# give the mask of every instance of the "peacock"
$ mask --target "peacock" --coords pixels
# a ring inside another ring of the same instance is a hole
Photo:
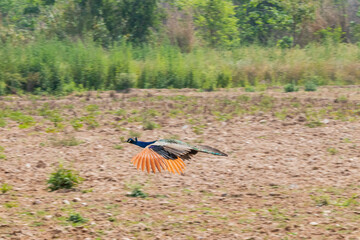
[[[220,156],[228,156],[228,155],[212,147],[201,145],[197,146],[193,146],[179,140],[169,139],[162,139],[154,141],[148,142],[138,141],[137,137],[133,138],[129,138],[127,142],[138,146],[144,148],[140,153],[133,157],[132,162],[137,168],[143,171],[146,169],[149,174],[151,170],[155,174],[157,169],[160,174],[162,170],[167,170],[175,174],[176,172],[181,174],[185,168],[185,164],[183,160],[187,160],[191,159],[191,157],[199,152],[202,152]]]

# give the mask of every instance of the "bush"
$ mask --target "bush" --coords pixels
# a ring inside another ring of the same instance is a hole
[[[246,88],[245,86],[245,92],[255,92],[255,88],[251,86],[247,86]]]
[[[299,90],[299,89],[295,84],[291,83],[287,84],[284,86],[284,91],[287,92],[295,92]]]
[[[84,223],[88,221],[88,220],[82,217],[79,213],[74,213],[76,214],[70,214],[69,218],[66,220],[73,223]]]
[[[74,170],[65,169],[60,165],[56,172],[52,173],[51,173],[50,177],[47,182],[49,185],[48,189],[49,188],[52,192],[53,191],[60,189],[71,189],[76,186],[84,180],[80,177],[77,172],[73,171]]]
[[[305,83],[305,91],[315,91],[317,90],[317,86],[314,82],[310,81],[309,81]]]

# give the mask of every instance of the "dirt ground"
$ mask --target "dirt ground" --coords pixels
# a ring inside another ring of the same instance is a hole
[[[164,239],[360,239],[360,86],[344,87],[324,87],[315,92],[282,93],[282,89],[272,89],[261,92],[248,93],[240,89],[227,89],[211,92],[202,92],[189,89],[175,90],[142,90],[132,89],[126,93],[104,92],[86,92],[64,97],[10,96],[0,98],[0,153],[0,186],[4,193],[0,194],[0,239]],[[209,145],[228,153],[228,158],[200,153],[186,163],[185,176],[166,172],[154,175],[139,171],[131,163],[131,158],[142,149],[123,140],[137,135],[140,140],[147,141],[164,138],[174,138],[193,144]],[[77,171],[84,181],[73,190],[48,191],[47,184],[50,174],[56,171],[59,165]],[[82,223],[72,223],[68,217],[76,212],[86,220]],[[132,197],[128,194],[137,188],[149,195],[145,198]],[[13,188],[5,191],[4,182]]]

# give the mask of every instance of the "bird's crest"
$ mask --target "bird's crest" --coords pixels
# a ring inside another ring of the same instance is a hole
[[[134,137],[134,139],[132,138],[128,138],[127,142],[130,143],[137,143],[138,140],[137,137]]]

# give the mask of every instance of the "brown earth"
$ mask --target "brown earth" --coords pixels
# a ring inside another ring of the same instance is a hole
[[[0,127],[0,159],[0,184],[7,183],[12,189],[0,195],[0,239],[281,239],[360,239],[360,87],[354,86],[345,88],[335,87],[322,88],[315,92],[282,93],[280,88],[258,93],[246,93],[239,89],[230,89],[211,92],[200,92],[189,89],[179,90],[132,90],[127,93],[101,92],[79,93],[65,97],[10,96],[0,99],[0,111],[7,126]],[[204,144],[215,147],[229,154],[228,158],[200,153],[187,163],[185,175],[175,175],[170,173],[150,174],[136,170],[129,160],[142,149],[123,141],[134,135],[141,135],[140,140],[148,141],[163,138],[176,138],[192,144]],[[51,173],[56,170],[60,162],[65,168],[77,170],[84,181],[73,190],[48,191],[47,182]],[[129,197],[128,193],[137,187],[149,195],[145,198]],[[75,224],[68,221],[69,216],[77,212],[88,221]],[[20,113],[30,116],[34,119],[29,121]]]

